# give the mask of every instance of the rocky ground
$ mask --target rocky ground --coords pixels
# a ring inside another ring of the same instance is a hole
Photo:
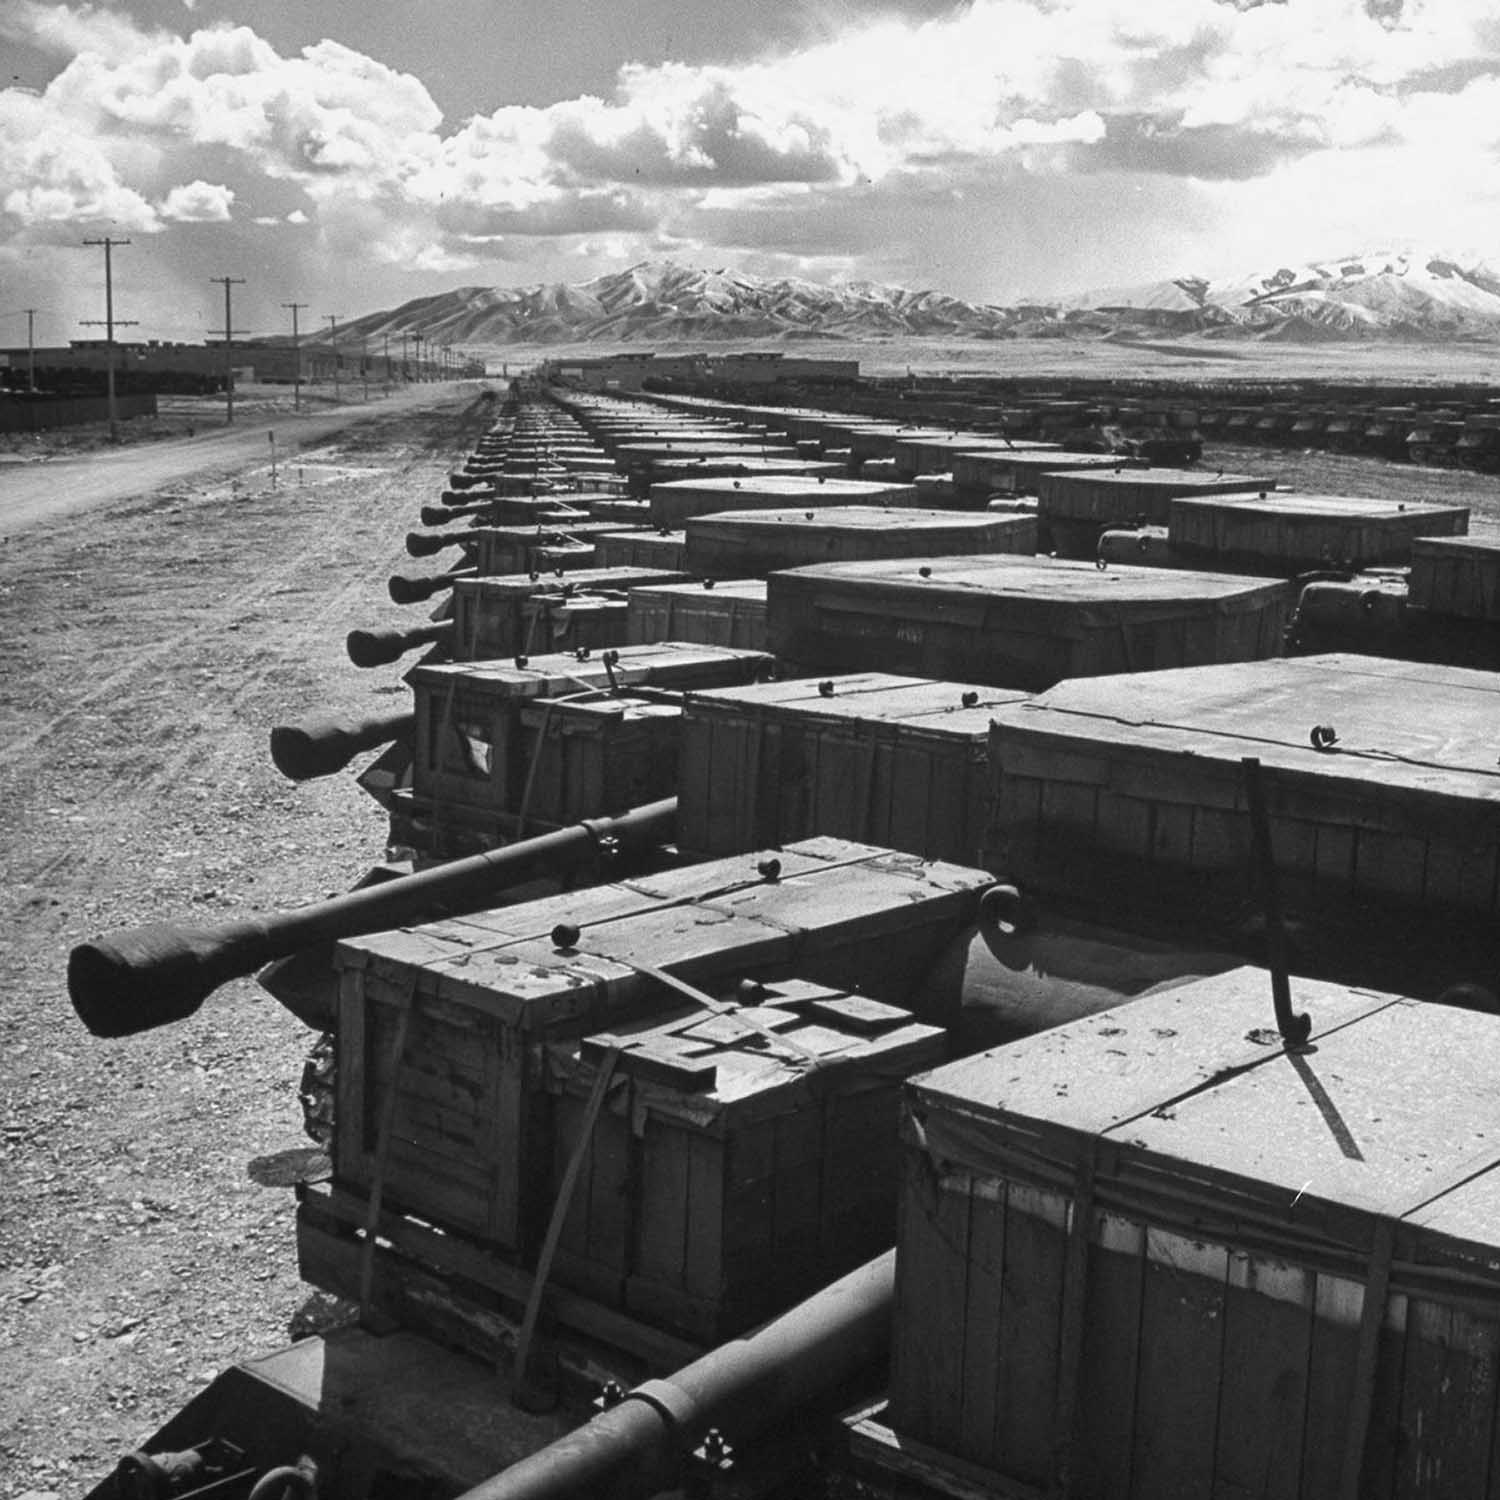
[[[492,419],[471,388],[414,411],[351,413],[351,426],[272,481],[265,467],[184,481],[11,537],[0,551],[0,829],[7,855],[0,893],[0,1347],[0,1494],[79,1495],[226,1363],[284,1342],[297,1321],[326,1314],[296,1277],[291,1180],[310,1165],[296,1089],[311,1034],[247,980],[224,987],[188,1022],[127,1040],[97,1041],[77,1022],[64,987],[69,947],[106,931],[161,919],[202,923],[291,907],[345,888],[383,855],[384,817],[348,776],[293,786],[269,764],[267,730],[311,708],[382,710],[405,696],[397,667],[362,673],[347,663],[342,640],[350,626],[412,623],[385,598],[389,572],[439,570],[404,557],[402,535]]]

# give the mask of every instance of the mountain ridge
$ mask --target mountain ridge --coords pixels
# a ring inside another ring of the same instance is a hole
[[[1135,330],[1216,339],[1315,340],[1405,339],[1410,340],[1500,339],[1500,267],[1474,252],[1380,250],[1218,277],[1188,275],[1000,306],[969,302],[940,292],[863,280],[828,284],[647,261],[579,283],[552,282],[519,287],[468,287],[421,298],[346,323],[344,333],[361,338],[418,334],[433,342],[498,347],[516,343],[654,344],[690,341],[917,338],[979,339],[1128,337]]]

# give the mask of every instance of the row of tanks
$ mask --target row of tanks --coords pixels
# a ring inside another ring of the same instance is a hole
[[[1466,512],[1311,504],[1268,481],[815,411],[516,387],[407,550],[462,553],[454,568],[392,583],[393,600],[446,599],[412,631],[351,633],[356,664],[421,650],[404,712],[277,726],[271,753],[293,779],[332,773],[377,750],[359,779],[390,815],[391,860],[360,891],[271,920],[115,934],[74,951],[69,991],[90,1030],[121,1036],[188,1015],[226,978],[251,972],[325,1038],[304,1088],[330,1174],[298,1187],[298,1258],[305,1280],[358,1306],[359,1323],[229,1370],[94,1493],[534,1496],[781,1493],[1162,1495],[1225,1492],[1446,1494],[1495,1428],[1496,1256],[1482,1218],[1493,1169],[1481,1076],[1500,969],[1500,801],[1492,673],[1363,654],[1285,654],[1307,566],[1407,566],[1425,538],[1463,538]],[[1209,522],[1202,550],[1120,561],[1104,545],[1117,520],[1156,508]]]

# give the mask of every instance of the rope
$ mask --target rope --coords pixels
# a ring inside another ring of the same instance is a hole
[[[382,1105],[365,1220],[361,1257],[358,1304],[362,1321],[368,1317],[372,1299],[375,1250],[397,1102],[399,1073],[404,1061],[411,1016],[415,1008],[417,974],[414,970],[408,979],[398,1003],[397,1023],[390,1050],[390,1079],[388,1091]]]

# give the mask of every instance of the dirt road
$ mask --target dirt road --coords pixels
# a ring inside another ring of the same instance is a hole
[[[310,1295],[297,1276],[288,1179],[307,1149],[295,1092],[310,1034],[249,981],[226,986],[190,1020],[170,1029],[111,1043],[91,1038],[74,1017],[63,983],[69,947],[111,930],[152,920],[215,921],[303,904],[346,887],[383,855],[384,818],[347,775],[294,787],[269,765],[267,730],[309,709],[381,710],[407,696],[396,667],[362,674],[344,658],[343,636],[350,626],[412,623],[385,595],[389,571],[425,571],[400,551],[402,535],[492,417],[465,393],[424,387],[408,400],[327,418],[342,434],[319,449],[305,433],[303,485],[268,483],[263,430],[139,454],[153,487],[122,494],[130,452],[66,469],[90,474],[46,524],[20,531],[0,551],[0,821],[0,1185],[0,1495],[77,1496],[225,1364],[283,1342]],[[253,449],[248,473],[229,479],[238,452]]]
[[[145,494],[171,483],[271,464],[273,445],[267,434],[274,434],[275,456],[290,474],[300,457],[342,431],[369,424],[382,425],[395,415],[412,412],[478,389],[475,383],[447,385],[416,385],[397,389],[377,403],[357,403],[238,420],[233,427],[215,426],[194,434],[145,445],[103,449],[84,456],[0,466],[0,538],[7,538],[41,522]]]

